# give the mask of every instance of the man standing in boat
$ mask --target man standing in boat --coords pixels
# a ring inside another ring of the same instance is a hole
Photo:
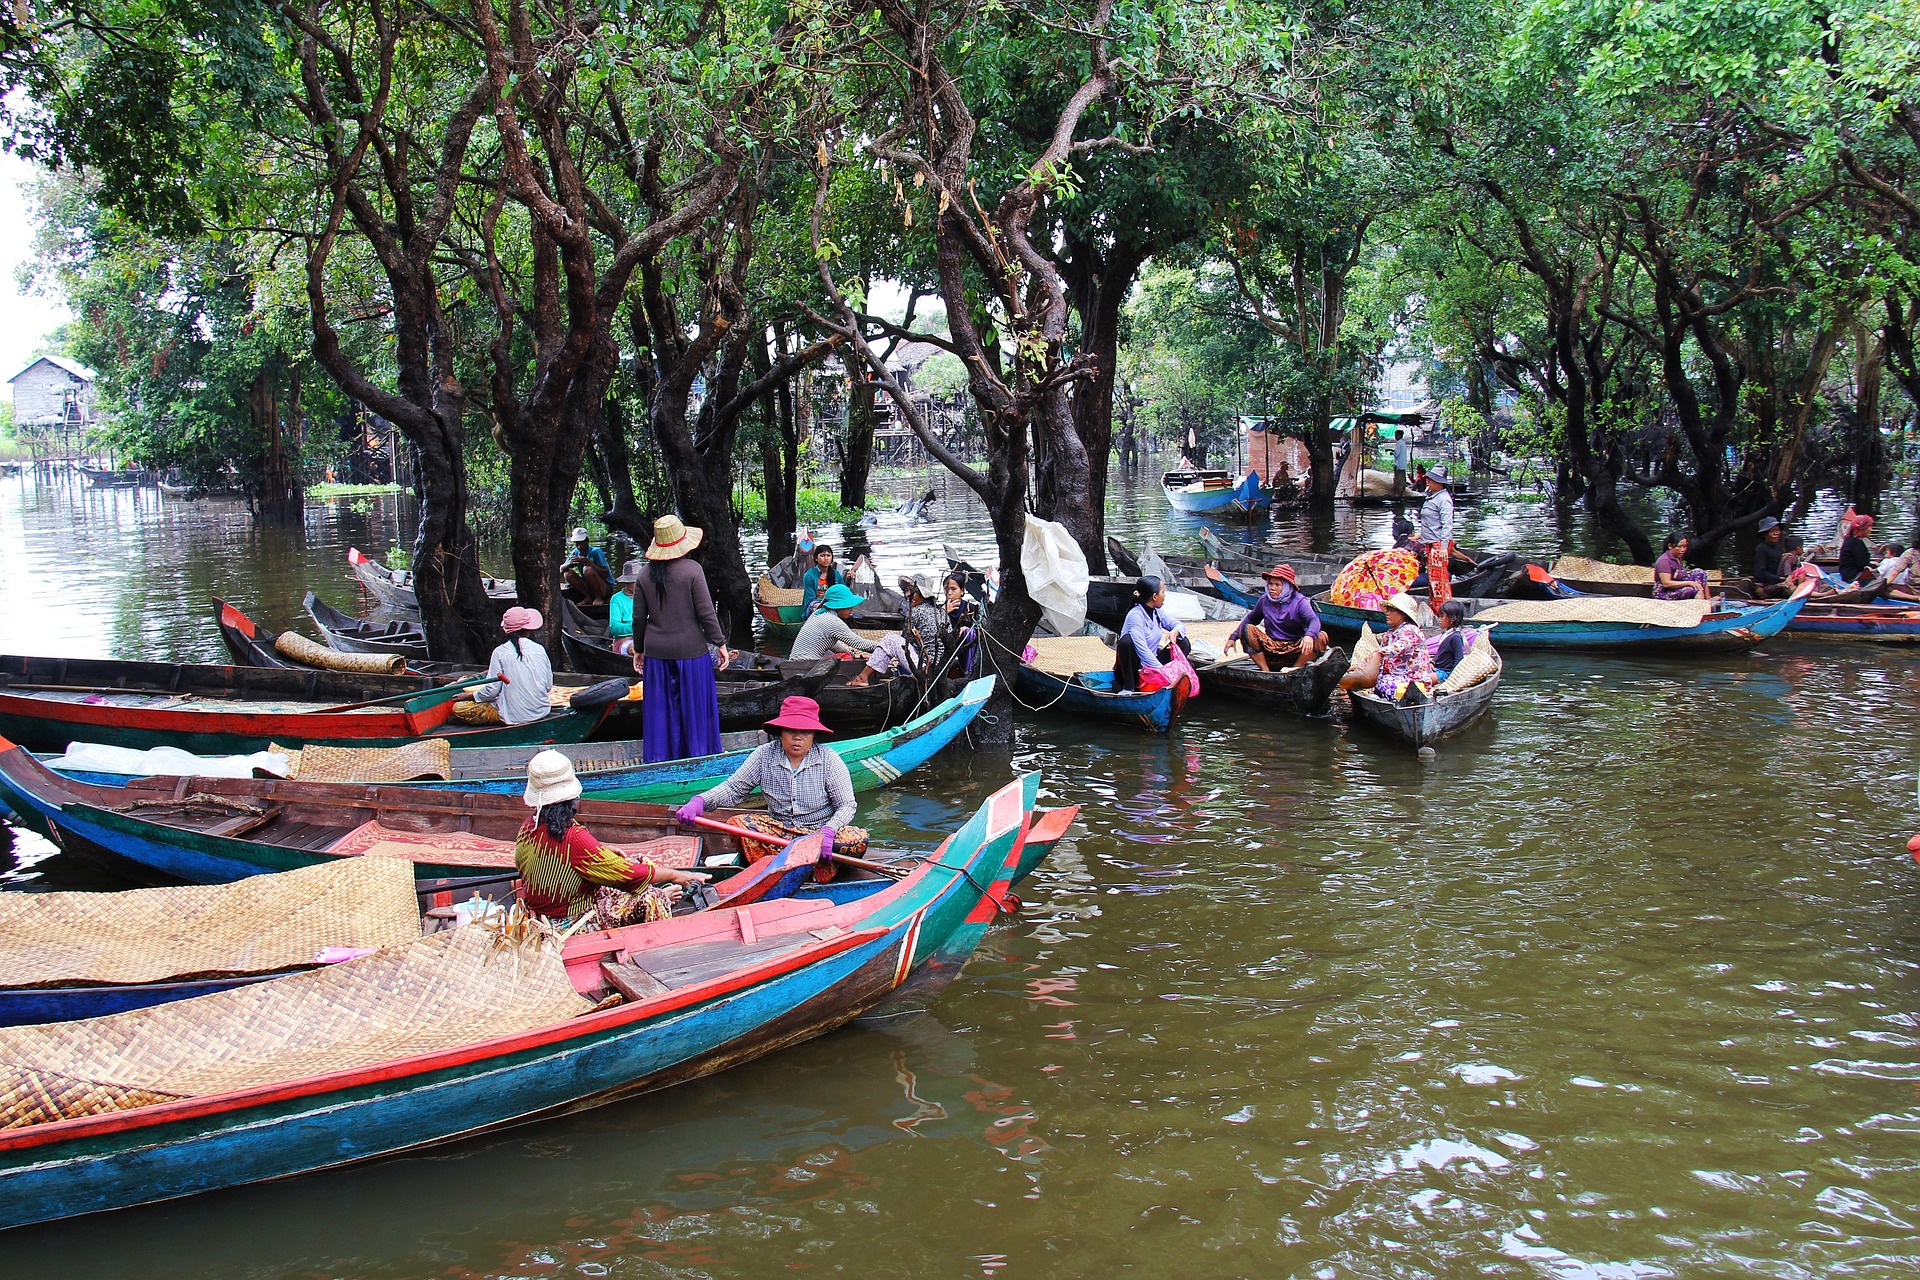
[[[1393,482],[1394,496],[1399,497],[1407,493],[1407,480],[1411,459],[1411,443],[1404,428],[1395,431],[1393,451]]]
[[[1449,475],[1444,465],[1436,465],[1427,471],[1425,478],[1427,494],[1422,504],[1417,523],[1417,538],[1425,546],[1431,603],[1436,608],[1451,598],[1449,563],[1453,547],[1454,507],[1449,488]]]

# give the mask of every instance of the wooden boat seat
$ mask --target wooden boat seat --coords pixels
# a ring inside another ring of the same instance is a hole
[[[815,945],[817,940],[807,931],[759,938],[750,943],[739,938],[700,941],[647,950],[636,955],[646,961],[644,966],[628,962],[630,966],[648,974],[668,989],[684,988],[718,977],[746,964],[769,960],[796,950]]]

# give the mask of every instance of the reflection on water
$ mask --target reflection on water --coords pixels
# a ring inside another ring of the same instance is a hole
[[[1773,645],[1714,663],[1513,655],[1493,718],[1423,764],[1398,745],[1340,724],[1275,721],[1203,698],[1180,735],[1149,739],[1052,716],[1023,721],[1012,754],[958,753],[861,804],[864,820],[895,839],[936,834],[1016,769],[1043,769],[1047,801],[1084,803],[1083,820],[930,1015],[855,1027],[706,1082],[417,1158],[8,1235],[10,1270],[112,1276],[764,1276],[784,1271],[929,1276],[1636,1276],[1909,1274],[1920,1260],[1914,1205],[1920,1204],[1920,872],[1909,859],[1919,683],[1911,656],[1837,646]],[[219,589],[276,624],[294,621],[303,585],[344,582],[346,542],[382,552],[393,541],[393,512],[313,511],[301,539],[262,534],[215,509],[180,515],[146,497],[0,490],[1,642],[12,651],[217,655],[201,594]],[[866,530],[885,573],[936,568],[942,539],[976,553],[990,544],[955,485],[942,523]],[[1470,513],[1467,537],[1550,552],[1561,537],[1548,506],[1519,503]],[[1115,500],[1115,529],[1171,548],[1189,537],[1149,484]],[[1378,538],[1388,513],[1364,512],[1329,530],[1262,525],[1263,545]]]

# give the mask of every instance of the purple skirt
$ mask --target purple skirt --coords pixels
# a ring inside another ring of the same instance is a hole
[[[643,758],[646,764],[719,754],[721,747],[717,686],[712,658],[704,655],[687,660],[663,660],[648,656],[643,658],[642,681]]]

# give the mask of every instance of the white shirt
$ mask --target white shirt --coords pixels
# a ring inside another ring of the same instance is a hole
[[[1396,470],[1404,472],[1409,469],[1411,450],[1411,442],[1407,437],[1403,436],[1395,441],[1393,452],[1393,465]]]
[[[471,691],[476,701],[494,704],[506,724],[523,724],[544,718],[550,711],[549,692],[554,682],[549,658],[543,647],[533,640],[520,636],[504,642],[493,651],[487,675],[505,677],[505,682],[480,686]]]
[[[1912,571],[1911,552],[1897,557],[1889,556],[1880,561],[1876,571],[1877,576],[1888,579],[1892,585],[1908,585]]]
[[[1449,490],[1442,488],[1429,493],[1423,502],[1417,523],[1417,535],[1422,542],[1439,543],[1451,542],[1453,537],[1454,517],[1453,500]]]

